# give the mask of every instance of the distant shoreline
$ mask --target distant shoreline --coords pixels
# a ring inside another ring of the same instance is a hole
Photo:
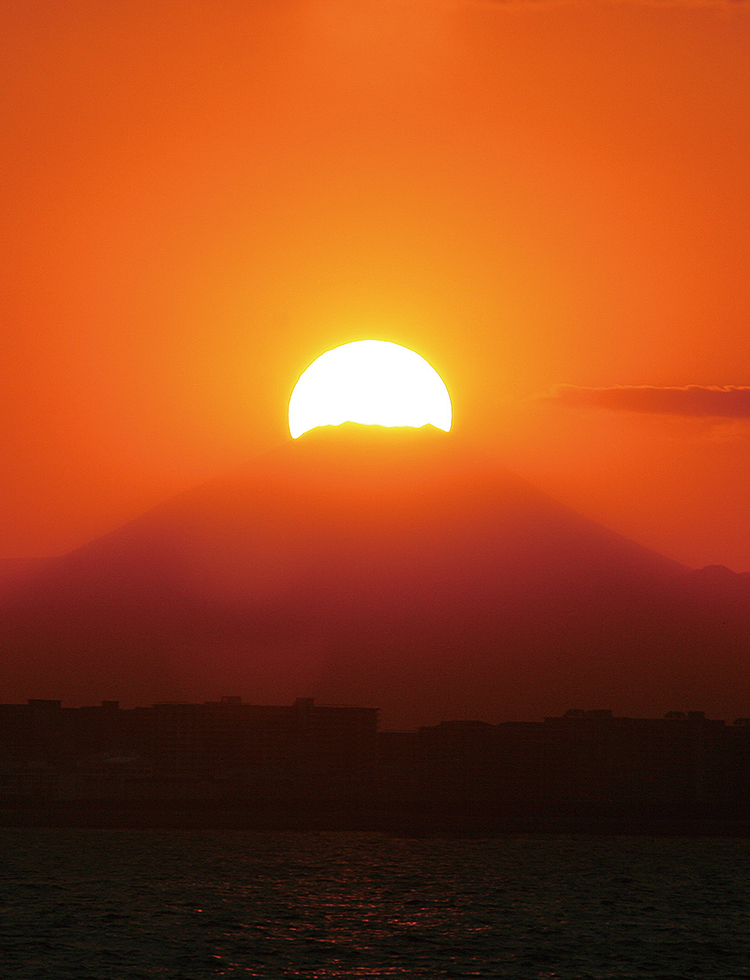
[[[365,832],[404,835],[492,836],[512,834],[552,834],[556,835],[629,836],[750,837],[750,816],[697,814],[656,814],[555,813],[538,816],[468,810],[281,807],[148,805],[4,803],[0,808],[0,828],[191,830],[224,830],[278,832]]]

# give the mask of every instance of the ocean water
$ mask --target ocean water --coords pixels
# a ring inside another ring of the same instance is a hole
[[[0,829],[0,975],[15,978],[194,978],[228,976],[271,978],[457,977],[548,978],[718,978],[750,978],[750,839],[547,836],[511,836],[488,839],[410,838],[364,833],[294,833],[49,829]]]

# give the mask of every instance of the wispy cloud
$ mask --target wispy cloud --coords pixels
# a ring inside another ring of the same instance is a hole
[[[710,386],[692,385],[680,387],[634,386],[597,387],[584,387],[562,385],[554,387],[550,393],[542,396],[542,400],[572,407],[595,407],[618,411],[710,418],[750,419],[750,386]]]

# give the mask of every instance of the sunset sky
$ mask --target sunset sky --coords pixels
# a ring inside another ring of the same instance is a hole
[[[467,0],[109,0],[31,0],[4,6],[0,21],[3,122],[0,217],[4,247],[0,376],[0,558],[61,554],[131,519],[158,502],[288,440],[287,405],[294,382],[315,357],[338,344],[369,338],[393,341],[422,353],[444,378],[453,399],[454,430],[571,507],[691,567],[721,562],[740,572],[750,565],[750,2],[694,2],[483,2]]]

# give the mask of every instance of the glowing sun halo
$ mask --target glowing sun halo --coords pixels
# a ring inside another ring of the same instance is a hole
[[[438,374],[425,359],[414,351],[394,343],[374,340],[366,340],[345,344],[322,354],[303,372],[293,390],[289,404],[289,428],[293,439],[318,426],[339,425],[348,421],[367,425],[420,427],[428,423],[449,432],[452,421],[452,406],[446,386]]]

